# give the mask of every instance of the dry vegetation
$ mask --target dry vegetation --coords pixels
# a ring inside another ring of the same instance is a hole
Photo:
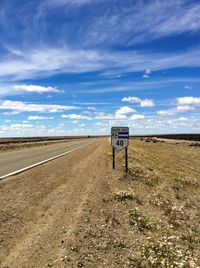
[[[108,168],[106,182],[103,186],[103,194],[101,199],[97,200],[85,211],[72,240],[65,245],[66,255],[61,258],[61,267],[102,267],[169,268],[195,268],[200,267],[200,156],[200,151],[198,147],[194,147],[181,143],[152,141],[148,142],[136,140],[130,142],[129,151],[129,171],[127,175],[121,171],[123,163],[123,153],[117,153],[117,159],[118,163],[117,170],[113,172]],[[111,164],[111,149],[109,144],[105,150],[105,165]]]
[[[68,142],[67,140],[63,141],[43,141],[31,142],[27,142],[11,143],[13,142],[7,143],[1,143],[0,141],[0,153],[5,152],[20,150],[28,148],[38,147],[39,146],[54,145],[55,143]]]

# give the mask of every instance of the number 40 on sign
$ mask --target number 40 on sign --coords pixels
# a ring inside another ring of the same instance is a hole
[[[128,169],[128,154],[127,150],[129,138],[129,128],[127,127],[112,127],[111,130],[111,141],[113,149],[113,168],[115,168],[115,149],[120,150],[121,150],[125,149],[125,153],[126,167],[126,173]]]

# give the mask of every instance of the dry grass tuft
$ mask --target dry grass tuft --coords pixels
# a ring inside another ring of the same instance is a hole
[[[137,226],[137,227],[140,231],[151,230],[156,230],[160,229],[159,224],[156,223],[155,220],[148,218],[150,217],[145,216],[140,212],[139,211],[137,207],[129,211],[129,223],[132,225]]]
[[[167,237],[165,236],[160,239],[156,241],[149,237],[149,243],[143,247],[141,254],[137,257],[130,258],[132,265],[129,267],[146,268],[196,268],[200,267],[196,265],[196,260],[188,250],[183,248],[180,244],[179,237],[173,236],[169,236]]]
[[[132,200],[136,200],[137,198],[134,192],[130,189],[122,191],[120,191],[116,192],[114,195],[114,199],[118,200],[119,201]]]

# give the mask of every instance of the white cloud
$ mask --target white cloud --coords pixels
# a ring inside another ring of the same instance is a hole
[[[147,69],[146,68],[144,72],[146,75],[150,75],[151,74],[151,70],[148,68]]]
[[[38,116],[28,116],[28,120],[51,120],[54,118],[52,117]]]
[[[118,116],[119,115],[126,115],[127,114],[136,112],[137,111],[132,108],[127,106],[122,106],[124,107],[121,107],[117,110],[115,114]]]
[[[120,101],[124,102],[135,103],[139,103],[141,107],[151,107],[155,106],[155,104],[153,100],[147,99],[142,99],[137,97],[131,96],[127,97],[122,98],[122,100]]]
[[[20,85],[15,85],[13,86],[14,90],[19,91],[34,92],[38,93],[53,92],[61,92],[61,91],[54,87],[47,87],[36,85],[27,85],[24,84]]]
[[[183,106],[178,106],[174,108],[165,110],[161,110],[157,112],[158,115],[165,116],[170,116],[175,115],[179,113],[190,111],[194,110],[195,108],[191,106],[185,105],[181,105]]]
[[[131,96],[127,97],[122,98],[122,100],[120,101],[126,102],[135,103],[140,102],[140,98]]]
[[[122,106],[124,107],[120,107],[115,113],[103,113],[105,112],[94,113],[94,116],[90,118],[97,120],[111,120],[108,122],[111,122],[115,124],[117,121],[115,120],[119,120],[121,121],[126,120],[132,117],[128,116],[130,114],[132,114],[136,112],[137,111],[128,106]],[[99,126],[104,126],[105,123],[98,122],[94,125]],[[137,116],[139,116],[138,114]],[[132,118],[134,118],[133,116]]]
[[[184,88],[190,90],[193,88],[193,87],[189,85],[185,85]]]
[[[127,116],[124,114],[119,114],[121,113],[115,114],[106,114],[102,112],[98,113],[97,113],[94,118],[94,119],[101,120],[113,120],[117,119],[118,120],[127,119]]]
[[[0,102],[0,110],[8,110],[20,112],[35,112],[52,113],[61,112],[67,110],[79,109],[77,108],[79,107],[71,106],[56,105],[44,104],[29,104],[24,102],[18,101],[13,101],[8,100]]]
[[[99,120],[103,119],[104,120],[108,119],[109,120],[114,118],[114,115],[112,114],[106,114],[102,112],[98,113],[97,113],[95,117],[95,119]]]
[[[116,114],[109,119],[117,119],[122,120],[120,119],[125,119],[128,117],[124,114]]]
[[[133,120],[142,120],[146,117],[143,115],[139,114],[135,114],[133,115],[128,119]]]
[[[169,109],[165,110],[161,110],[157,112],[158,115],[163,116],[171,116],[176,114],[177,112],[177,110],[175,109]]]
[[[4,137],[14,137],[19,136],[17,137],[32,136],[46,136],[48,132],[48,135],[62,135],[68,133],[66,134],[70,135],[70,131],[68,132],[62,129],[60,129],[59,125],[53,129],[48,127],[44,125],[36,125],[21,123],[16,123],[18,124],[6,125],[0,125],[0,135]]]
[[[195,106],[200,106],[200,99],[199,97],[195,97],[189,96],[191,97],[181,97],[177,98],[176,103],[177,101],[177,107],[165,110],[158,111],[157,114],[163,116],[171,116],[180,113],[184,112],[191,111],[195,110],[197,107]],[[183,117],[182,118],[183,120]]]
[[[10,125],[10,128],[13,129],[22,129],[31,128],[34,126],[31,124],[14,124]]]
[[[187,121],[190,120],[186,117],[180,117],[176,120],[181,121]]]
[[[141,100],[140,105],[142,107],[151,107],[155,106],[154,101],[153,100],[145,99],[143,100]]]
[[[88,110],[95,111],[97,109],[94,107],[87,107]]]
[[[149,68],[144,70],[143,78],[149,78],[151,73],[151,70]]]
[[[63,118],[66,118],[78,120],[91,120],[91,117],[83,115],[77,114],[66,114],[68,115],[64,114],[60,116]]]
[[[193,97],[189,96],[191,97],[183,97],[177,98],[178,105],[200,105],[200,97]]]
[[[176,111],[179,112],[183,112],[195,110],[196,109],[192,106],[186,105],[180,105],[176,107]]]

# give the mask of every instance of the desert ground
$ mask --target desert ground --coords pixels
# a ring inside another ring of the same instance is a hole
[[[112,171],[112,152],[109,138],[104,138],[79,150],[20,174],[0,181],[0,267],[8,268],[79,267],[137,268],[200,267],[200,148],[197,144],[179,141],[135,139],[129,141],[129,170],[127,174],[123,171],[124,167],[123,152],[117,152],[116,169]]]

